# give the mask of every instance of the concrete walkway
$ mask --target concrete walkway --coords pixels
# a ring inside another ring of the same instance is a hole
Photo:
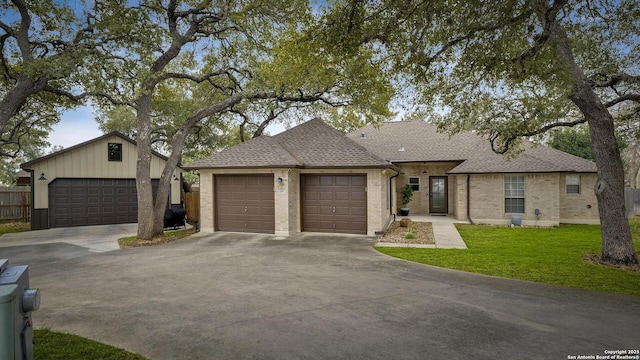
[[[448,216],[438,216],[418,215],[416,216],[409,216],[410,219],[415,222],[431,222],[432,224],[435,244],[419,244],[397,243],[391,243],[379,242],[374,246],[387,247],[400,247],[423,248],[461,249],[468,249],[456,228],[454,224],[457,223],[467,223],[464,221],[460,221]]]

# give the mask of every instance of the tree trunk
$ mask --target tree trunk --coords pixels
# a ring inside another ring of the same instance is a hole
[[[638,262],[627,217],[625,215],[624,188],[624,171],[621,157],[615,135],[613,118],[598,96],[592,89],[586,76],[576,62],[566,34],[560,24],[556,21],[549,26],[551,40],[558,50],[559,59],[566,68],[574,83],[574,88],[569,98],[580,110],[585,117],[589,126],[595,162],[598,170],[598,178],[595,188],[601,225],[602,243],[602,261],[614,264],[637,264]],[[538,15],[544,25],[546,13],[542,13]]]
[[[169,201],[170,190],[171,186],[172,176],[179,162],[184,145],[184,134],[181,138],[181,140],[176,140],[176,137],[180,137],[180,132],[174,136],[172,143],[172,150],[161,175],[160,182],[158,187],[153,210],[154,218],[153,233],[158,236],[162,234],[164,230],[164,214],[167,207],[167,201]]]
[[[613,118],[602,104],[588,104],[579,94],[572,96],[575,103],[581,103],[582,107],[590,105],[592,109],[587,117],[594,151],[594,156],[598,170],[598,179],[594,190],[598,201],[598,207],[601,225],[602,241],[602,261],[617,264],[634,264],[638,262],[625,210],[624,187],[624,171],[614,132]]]
[[[151,161],[152,157],[151,142],[151,127],[150,114],[151,110],[152,90],[150,92],[140,97],[137,102],[137,155],[136,180],[138,211],[138,225],[137,238],[141,240],[151,240],[154,236],[154,225],[153,196],[151,180]]]

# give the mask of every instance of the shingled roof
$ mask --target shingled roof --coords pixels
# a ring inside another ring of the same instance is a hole
[[[437,133],[437,126],[421,121],[407,121],[405,122],[387,122],[377,127],[369,125],[347,135],[373,153],[393,163],[416,162],[435,162],[444,161],[459,162],[460,164],[449,172],[453,174],[478,173],[511,173],[534,172],[597,172],[594,162],[542,145],[535,145],[526,141],[524,145],[525,150],[515,158],[507,159],[503,156],[493,152],[487,139],[471,132],[462,132],[452,136],[442,133]]]
[[[263,135],[222,151],[209,157],[199,160],[185,167],[189,169],[228,168],[275,168],[288,167],[311,168],[391,168],[392,164],[375,155],[331,126],[316,118],[274,136]]]

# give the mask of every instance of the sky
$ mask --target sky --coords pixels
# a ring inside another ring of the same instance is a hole
[[[98,124],[95,120],[94,110],[90,105],[78,107],[74,110],[64,112],[59,123],[53,126],[47,140],[50,144],[49,148],[45,150],[45,154],[51,153],[53,146],[60,146],[67,148],[103,135],[103,134],[98,128]],[[266,130],[269,134],[274,135],[285,130],[282,124],[269,125]]]
[[[89,106],[83,106],[74,110],[68,111],[63,114],[60,122],[52,127],[52,132],[49,134],[48,141],[51,147],[56,146],[60,146],[67,148],[102,135],[102,133],[99,129],[93,113],[93,109]],[[50,147],[46,153],[50,152]]]

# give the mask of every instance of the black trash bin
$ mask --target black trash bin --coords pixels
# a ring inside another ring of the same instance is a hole
[[[174,230],[183,225],[186,229],[185,216],[186,218],[186,210],[183,208],[175,208],[173,209],[166,209],[164,217],[164,229],[168,228],[173,227]]]

